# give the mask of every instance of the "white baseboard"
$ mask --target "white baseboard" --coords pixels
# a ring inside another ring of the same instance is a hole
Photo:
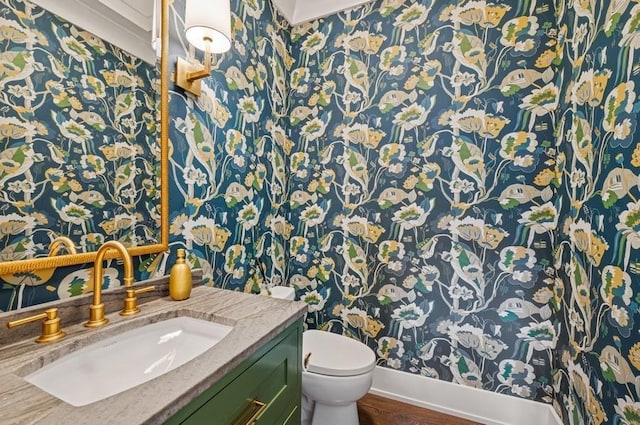
[[[464,418],[488,425],[563,425],[561,421],[551,405],[447,382],[382,367],[375,367],[373,385],[369,392],[414,405]]]

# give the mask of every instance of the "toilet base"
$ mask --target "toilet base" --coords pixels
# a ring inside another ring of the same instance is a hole
[[[301,408],[301,425],[311,425],[311,421],[313,416],[314,401],[312,400],[303,393],[302,392],[301,399],[302,397]]]
[[[302,425],[358,425],[359,421],[356,402],[349,403],[342,405],[324,405],[318,402],[315,402],[313,408],[313,413],[310,421],[302,421]]]

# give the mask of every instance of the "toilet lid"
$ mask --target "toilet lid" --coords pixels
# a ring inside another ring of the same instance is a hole
[[[332,376],[353,376],[363,374],[372,370],[375,365],[375,354],[370,348],[361,342],[351,338],[328,332],[316,330],[308,330],[303,333],[303,359],[309,354],[306,370],[314,373]]]

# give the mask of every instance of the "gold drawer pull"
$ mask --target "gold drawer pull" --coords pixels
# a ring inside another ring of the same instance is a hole
[[[246,409],[237,417],[235,419],[232,423],[232,425],[253,425],[257,419],[267,407],[267,404],[254,399]]]

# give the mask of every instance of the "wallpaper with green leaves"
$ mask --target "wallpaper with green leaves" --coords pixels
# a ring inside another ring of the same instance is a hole
[[[203,95],[195,99],[174,88],[171,99],[172,193],[171,244],[188,248],[193,264],[202,267],[216,286],[255,292],[262,280],[258,260],[265,264],[268,284],[289,283],[309,306],[307,325],[359,338],[377,352],[379,365],[549,403],[552,399],[551,375],[553,356],[560,334],[552,254],[559,209],[554,200],[556,174],[554,128],[557,112],[555,15],[551,4],[510,6],[471,2],[461,6],[395,2],[377,2],[288,30],[266,2],[233,2],[234,50],[215,59],[213,77],[205,81]],[[178,23],[173,52],[190,57],[201,54],[187,48]],[[177,1],[172,10],[179,16],[183,6]]]
[[[309,305],[308,325],[358,338],[375,350],[381,366],[497,392],[548,402],[554,397],[550,377],[560,332],[551,255],[560,208],[554,197],[554,125],[558,117],[553,3],[541,1],[536,3],[426,2],[380,1],[292,29],[292,51],[296,60],[291,75],[291,101],[289,123],[295,144],[290,157],[290,198],[292,233],[290,241],[290,282]]]
[[[0,261],[11,261],[48,255],[50,241],[61,235],[70,236],[79,251],[94,251],[106,240],[117,239],[129,247],[157,242],[158,196],[156,179],[158,162],[156,112],[158,76],[155,67],[28,1],[2,0],[0,4],[0,131],[3,137],[0,152]],[[65,296],[57,292],[83,293],[71,283],[60,285],[61,274],[52,280],[53,270],[2,276],[1,309],[12,309]],[[25,296],[25,287],[31,288]]]
[[[640,4],[632,1],[574,1],[531,0],[515,2],[382,0],[291,28],[267,0],[233,1],[232,6],[233,50],[214,58],[212,77],[203,81],[203,94],[196,99],[173,86],[170,100],[171,188],[171,248],[187,247],[191,266],[203,268],[207,284],[255,293],[262,284],[289,284],[309,307],[305,325],[355,337],[374,349],[379,366],[552,404],[567,424],[630,424],[638,422],[640,361],[638,331],[638,213],[640,153],[636,130]],[[202,59],[183,38],[184,1],[172,2],[172,56]],[[167,270],[173,257],[162,256],[139,263],[139,278]]]
[[[259,292],[268,275],[270,284],[276,284],[286,277],[286,240],[291,230],[286,220],[287,202],[288,162],[293,143],[286,134],[286,108],[289,96],[287,79],[292,59],[288,52],[288,23],[274,13],[271,1],[232,1],[232,51],[214,56],[212,76],[202,81],[202,94],[198,97],[187,95],[180,87],[173,87],[170,93],[170,143],[171,147],[170,192],[170,244],[172,252],[168,264],[172,264],[176,247],[187,248],[191,265],[203,269],[204,280],[210,285],[249,292]],[[171,5],[171,54],[192,60],[202,60],[203,53],[188,47],[183,28],[184,1],[176,0]]]
[[[557,347],[558,365],[553,382],[558,392],[557,403],[566,410],[565,424],[635,424],[640,422],[640,340],[639,336],[640,275],[640,202],[640,148],[637,116],[640,109],[637,96],[640,85],[638,53],[640,46],[640,3],[632,1],[592,1],[577,2],[558,11],[558,39],[562,41],[561,108],[557,133],[558,166],[561,180],[558,201],[562,206],[562,218],[558,225],[558,243],[554,258],[559,274],[555,291],[562,301],[561,327],[568,338]]]
[[[634,424],[640,416],[640,370],[638,332],[638,212],[640,149],[637,139],[637,98],[640,4],[631,1],[529,2],[398,2],[384,0],[292,29],[293,52],[298,66],[290,74],[293,97],[290,116],[292,138],[299,141],[291,158],[291,221],[295,228],[291,241],[290,281],[310,307],[307,324],[357,337],[375,349],[383,366],[554,404],[566,424]]]

